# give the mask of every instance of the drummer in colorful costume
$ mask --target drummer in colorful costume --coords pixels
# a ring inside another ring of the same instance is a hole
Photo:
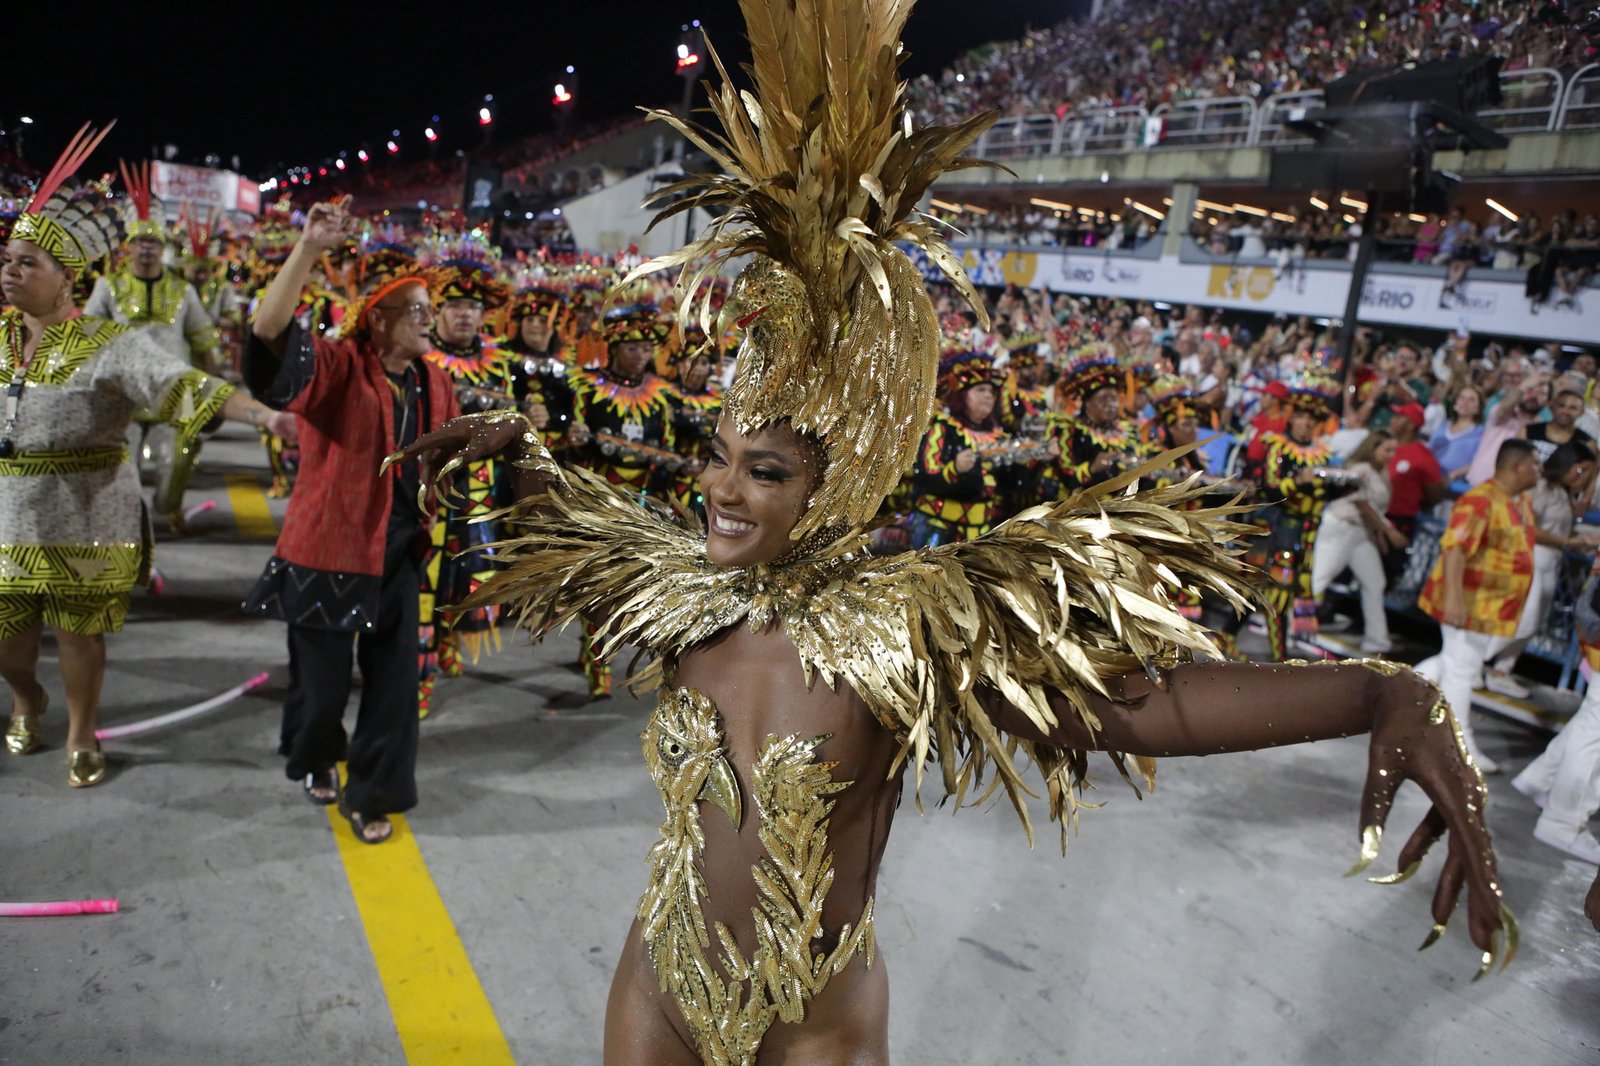
[[[498,539],[498,525],[481,519],[506,504],[498,461],[486,459],[457,470],[449,502],[442,501],[430,529],[431,546],[422,563],[419,642],[420,665],[419,716],[430,714],[436,676],[455,677],[462,673],[464,658],[476,663],[483,653],[498,646],[498,611],[491,606],[465,610],[456,607],[493,574],[495,567],[494,553],[486,547]],[[481,333],[487,314],[504,306],[510,296],[507,286],[495,277],[488,257],[447,258],[427,271],[435,309],[433,339],[436,347],[423,358],[450,378],[461,412],[515,409],[519,405],[519,361]]]
[[[566,397],[559,405],[571,413],[565,440],[566,461],[583,467],[641,501],[649,495],[665,501],[669,477],[683,461],[675,454],[674,387],[651,370],[658,346],[666,342],[671,328],[653,304],[637,303],[615,309],[604,316],[601,325],[608,344],[608,362],[599,370],[574,369],[568,373]],[[593,627],[586,621],[580,656],[591,697],[609,696],[611,689],[610,664],[597,652]]]
[[[1264,513],[1268,533],[1251,548],[1272,579],[1265,595],[1265,616],[1270,656],[1277,662],[1288,657],[1289,636],[1310,636],[1317,631],[1316,601],[1311,586],[1313,551],[1324,508],[1329,499],[1329,481],[1323,476],[1332,458],[1326,438],[1319,436],[1319,428],[1332,417],[1333,406],[1339,396],[1339,382],[1319,370],[1306,370],[1287,382],[1288,422],[1286,432],[1267,434],[1261,480],[1261,498],[1272,503]]]
[[[1076,400],[1079,406],[1075,414],[1055,414],[1048,418],[1048,432],[1061,451],[1057,474],[1063,491],[1068,493],[1102,483],[1143,460],[1153,452],[1140,437],[1137,424],[1123,413],[1123,393],[1136,369],[1122,367],[1111,345],[1096,344],[1077,349],[1064,365],[1057,389],[1069,402]]]

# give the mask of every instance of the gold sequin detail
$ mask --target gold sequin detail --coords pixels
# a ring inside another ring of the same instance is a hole
[[[779,563],[742,568],[716,567],[706,558],[702,533],[665,522],[606,481],[578,468],[504,517],[506,529],[521,536],[497,546],[504,569],[462,605],[508,604],[536,636],[581,616],[597,620],[601,655],[612,656],[629,644],[669,661],[731,626],[783,627],[813,683],[849,686],[882,724],[900,738],[919,790],[926,767],[936,763],[946,796],[981,803],[1002,788],[1032,838],[1021,766],[1037,765],[1064,848],[1086,762],[1081,752],[1001,732],[989,710],[996,696],[1016,707],[1043,733],[1057,732],[1063,711],[1098,729],[1090,701],[1107,695],[1102,678],[1170,666],[1190,655],[1216,656],[1208,631],[1182,616],[1171,599],[1182,588],[1210,589],[1242,606],[1249,574],[1227,545],[1243,532],[1235,507],[1188,509],[1205,491],[1196,479],[1130,496],[1123,491],[1148,469],[1170,465],[1171,453],[1058,504],[1032,508],[975,540],[887,558],[869,556],[864,535],[849,535],[798,551]],[[659,682],[658,662],[635,677],[635,682]],[[1121,755],[1108,753],[1125,775]]]
[[[746,1066],[754,1062],[764,1035],[774,1021],[802,1022],[808,1002],[860,952],[871,966],[875,950],[870,899],[855,926],[846,923],[829,953],[814,952],[813,944],[825,935],[821,915],[833,875],[827,828],[834,795],[852,783],[832,780],[834,764],[815,761],[815,749],[828,738],[769,737],[762,745],[752,772],[755,814],[760,818],[758,837],[767,853],[751,871],[757,887],[755,944],[747,957],[722,922],[707,930],[702,903],[708,892],[698,864],[705,845],[699,801],[713,803],[738,827],[743,817],[738,785],[724,747],[721,719],[712,700],[691,688],[663,692],[642,740],[647,765],[668,812],[650,856],[651,880],[637,910],[643,937],[662,990],[675,998],[701,1060],[709,1066]]]

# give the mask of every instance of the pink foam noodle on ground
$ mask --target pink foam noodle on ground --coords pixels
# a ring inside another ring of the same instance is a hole
[[[97,730],[95,735],[98,740],[116,739],[141,734],[174,725],[208,713],[259,687],[268,680],[270,674],[263,672],[216,696],[191,706],[137,722]]]
[[[0,917],[31,917],[118,913],[120,905],[117,898],[67,901],[0,903]]]

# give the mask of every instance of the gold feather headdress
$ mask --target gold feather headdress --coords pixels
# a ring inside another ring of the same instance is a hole
[[[707,88],[720,133],[660,110],[648,114],[671,125],[712,158],[725,173],[693,175],[658,191],[651,204],[682,197],[658,214],[656,223],[697,206],[723,212],[705,237],[638,267],[622,283],[655,271],[682,267],[678,282],[680,316],[713,334],[711,280],[730,259],[756,257],[737,277],[721,315],[746,329],[725,408],[745,434],[781,420],[821,441],[826,468],[807,513],[791,534],[796,541],[820,530],[848,530],[866,524],[909,466],[935,409],[939,329],[921,274],[895,241],[920,247],[982,316],[984,311],[960,263],[929,217],[915,210],[926,189],[946,171],[984,164],[960,155],[994,120],[993,113],[912,131],[897,70],[902,54],[899,37],[913,0],[740,0],[752,50],[753,92],[736,88],[716,52],[707,46],[722,83]]]

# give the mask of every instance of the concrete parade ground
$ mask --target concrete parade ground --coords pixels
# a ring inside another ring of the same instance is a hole
[[[0,1064],[42,1066],[599,1063],[607,988],[643,882],[662,807],[639,754],[648,697],[587,702],[570,631],[531,648],[519,634],[460,678],[441,681],[421,735],[418,803],[385,846],[361,846],[338,814],[308,803],[274,751],[287,670],[284,625],[246,618],[237,607],[267,558],[284,503],[267,500],[264,454],[254,437],[232,425],[205,446],[187,503],[213,502],[188,538],[157,537],[162,594],[137,594],[125,631],[111,638],[101,726],[131,723],[204,701],[266,671],[266,684],[193,721],[108,744],[109,779],[81,792],[66,786],[64,697],[50,641],[40,671],[51,698],[44,752],[0,761],[0,902],[119,898],[116,915],[0,919]],[[1389,888],[1339,876],[1355,861],[1364,739],[1161,764],[1157,791],[1140,801],[1104,759],[1091,761],[1102,809],[1084,811],[1064,858],[1038,804],[1039,844],[1032,851],[1005,800],[952,815],[928,782],[923,816],[906,793],[878,887],[877,940],[892,985],[891,1046],[897,1064],[1228,1063],[1592,1064],[1600,1061],[1600,938],[1580,912],[1594,869],[1531,839],[1536,809],[1507,782],[1543,748],[1548,734],[1478,713],[1479,744],[1508,771],[1490,779],[1490,817],[1507,901],[1521,920],[1521,950],[1507,970],[1473,983],[1481,955],[1465,936],[1464,905],[1443,941],[1421,955],[1442,845],[1411,882]],[[1384,873],[1426,807],[1420,791],[1405,788],[1375,873]]]

